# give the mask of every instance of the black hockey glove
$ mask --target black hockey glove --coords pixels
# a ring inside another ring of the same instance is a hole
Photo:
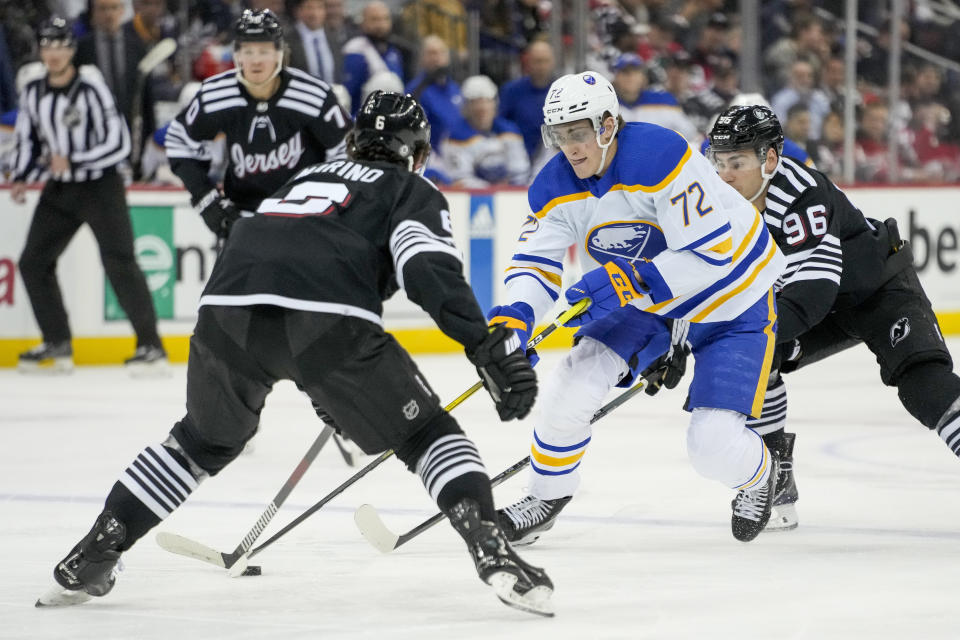
[[[484,385],[494,401],[501,420],[523,419],[530,412],[537,394],[537,382],[536,375],[529,361],[521,348],[520,341],[515,332],[502,325],[493,326],[483,341],[467,354],[468,359],[476,366]]]
[[[685,373],[687,357],[690,353],[690,348],[686,341],[689,325],[686,320],[673,320],[671,327],[671,348],[641,374],[648,382],[644,390],[646,394],[652,396],[659,392],[661,387],[672,389],[676,387]]]
[[[220,238],[226,238],[229,233],[230,226],[241,217],[239,209],[230,200],[225,198],[216,190],[212,190],[200,200],[197,206],[200,210],[200,214],[208,228]]]

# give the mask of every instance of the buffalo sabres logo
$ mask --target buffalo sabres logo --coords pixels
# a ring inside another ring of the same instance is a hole
[[[623,258],[634,261],[652,258],[666,249],[666,240],[659,227],[649,222],[641,221],[613,222],[597,226],[588,233],[586,240],[586,251],[598,264],[603,264],[615,257]]]
[[[593,85],[596,84],[596,79],[593,75],[587,74],[586,73],[583,77],[584,82],[589,85]]]
[[[403,406],[402,410],[405,418],[409,421],[413,420],[415,418],[419,415],[420,408],[416,401],[416,400],[411,399],[407,404]]]
[[[910,333],[910,326],[909,319],[905,317],[902,317],[893,324],[889,330],[891,346],[894,347],[906,338]]]

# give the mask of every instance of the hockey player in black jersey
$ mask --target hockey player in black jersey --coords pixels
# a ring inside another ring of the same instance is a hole
[[[429,153],[429,125],[420,104],[407,95],[374,92],[362,106],[347,145],[349,160],[326,162],[305,169],[261,205],[256,215],[237,221],[200,300],[199,318],[191,343],[187,377],[187,413],[163,442],[146,447],[117,480],[90,533],[54,568],[57,585],[37,605],[71,605],[109,592],[115,584],[114,570],[121,554],[182,503],[201,481],[229,465],[256,430],[264,400],[277,380],[293,379],[315,403],[323,405],[343,429],[369,454],[390,449],[417,475],[466,543],[479,575],[507,605],[542,615],[551,615],[552,583],[543,570],[527,564],[513,551],[497,524],[489,480],[477,449],[444,409],[408,354],[382,326],[382,302],[402,286],[411,300],[423,307],[447,335],[463,344],[504,420],[524,417],[531,410],[537,391],[536,377],[515,332],[500,324],[490,329],[463,275],[460,255],[454,245],[446,199],[420,175]]]
[[[784,432],[787,409],[786,389],[780,374],[790,372],[862,342],[875,354],[883,384],[897,387],[900,400],[910,414],[941,437],[956,455],[960,455],[960,379],[952,370],[952,361],[929,301],[916,274],[909,245],[901,240],[894,219],[883,222],[865,217],[825,175],[781,154],[784,137],[779,121],[769,108],[756,105],[731,107],[720,115],[709,135],[712,158],[720,176],[760,210],[771,233],[789,263],[777,284],[778,326],[775,358],[761,416],[746,423],[762,435],[769,448],[779,451],[781,462],[773,514],[765,530],[786,530],[798,526],[795,505],[798,494],[792,470],[794,434]]]
[[[329,85],[300,70],[283,66],[284,39],[280,23],[271,10],[244,10],[235,27],[234,56],[238,67],[206,79],[195,97],[170,125],[165,138],[165,147],[172,171],[180,177],[207,226],[219,236],[225,236],[231,224],[245,211],[256,211],[262,199],[272,194],[303,168],[322,161],[343,157],[343,140],[352,123],[349,115],[342,109]],[[222,192],[209,178],[210,158],[199,142],[213,139],[220,133],[226,136],[227,166]]]
[[[207,226],[221,238],[225,238],[231,225],[245,211],[256,211],[262,200],[276,191],[303,168],[325,160],[343,159],[343,137],[352,125],[349,115],[342,109],[329,85],[300,70],[283,66],[284,39],[280,22],[270,10],[245,10],[235,25],[234,53],[238,68],[214,76],[204,81],[195,97],[170,125],[165,138],[165,145],[171,168],[183,181]],[[226,173],[222,191],[209,179],[210,153],[200,142],[211,140],[221,133],[225,135],[227,156]],[[341,436],[339,430],[334,440],[349,465],[354,466],[360,454],[349,440]],[[317,406],[318,415],[330,423],[328,414]]]

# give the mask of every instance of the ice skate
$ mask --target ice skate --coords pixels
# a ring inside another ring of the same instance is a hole
[[[770,452],[771,460],[771,467],[767,481],[761,486],[751,491],[739,491],[732,504],[733,512],[731,524],[734,537],[738,540],[745,542],[750,541],[757,537],[767,524],[770,518],[773,504],[774,490],[777,481],[779,470],[779,460],[775,452]]]
[[[53,576],[57,584],[37,600],[36,607],[53,606],[66,606],[83,603],[93,597],[102,597],[111,591],[116,581],[117,574],[121,569],[120,560],[121,552],[116,549],[124,541],[126,534],[125,526],[108,512],[100,513],[93,528],[54,569]]]
[[[18,370],[23,373],[50,373],[55,374],[72,372],[74,365],[72,358],[72,349],[71,344],[69,340],[57,343],[45,342],[19,355],[18,362]]]
[[[497,511],[499,524],[507,539],[515,546],[522,546],[531,544],[538,540],[542,533],[552,528],[559,513],[572,498],[572,496],[549,500],[543,500],[531,495],[529,495],[517,502]]]
[[[492,522],[481,520],[478,503],[466,497],[447,512],[450,522],[466,542],[480,579],[492,587],[500,600],[507,605],[534,614],[550,617],[554,616],[551,599],[554,586],[544,570],[528,564],[516,554],[500,529]]]
[[[780,463],[771,516],[764,530],[769,532],[786,531],[798,528],[798,519],[795,504],[798,500],[798,492],[792,467],[793,461],[793,451],[796,434],[790,433],[784,433],[785,444],[784,451],[780,452]]]
[[[124,365],[131,376],[136,378],[145,377],[157,377],[170,375],[169,363],[166,353],[162,347],[152,346],[138,346],[133,356],[125,360]]]

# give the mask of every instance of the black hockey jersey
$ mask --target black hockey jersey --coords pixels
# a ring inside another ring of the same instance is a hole
[[[849,308],[860,303],[897,272],[910,264],[910,259],[893,259],[895,241],[884,223],[866,218],[825,175],[785,156],[769,184],[763,215],[768,228],[787,260],[787,266],[777,283],[778,325],[777,342],[790,341],[820,323],[831,310]]]
[[[329,85],[297,69],[284,67],[281,71],[279,88],[268,101],[260,101],[252,97],[238,80],[236,68],[206,79],[195,97],[170,125],[165,138],[165,146],[172,170],[180,177],[191,194],[194,205],[215,186],[208,177],[210,159],[200,142],[212,139],[222,132],[226,137],[227,166],[223,193],[241,209],[255,211],[262,199],[275,192],[300,170],[310,165],[343,156],[343,138],[353,123],[335,97]]]
[[[201,305],[243,306],[265,304],[303,310],[360,317],[381,325],[382,303],[402,286],[411,300],[426,310],[444,333],[470,349],[487,335],[486,321],[462,272],[462,256],[454,245],[448,205],[442,194],[430,182],[391,163],[338,160],[307,168],[275,194],[263,201],[256,215],[236,221],[200,300]]]

